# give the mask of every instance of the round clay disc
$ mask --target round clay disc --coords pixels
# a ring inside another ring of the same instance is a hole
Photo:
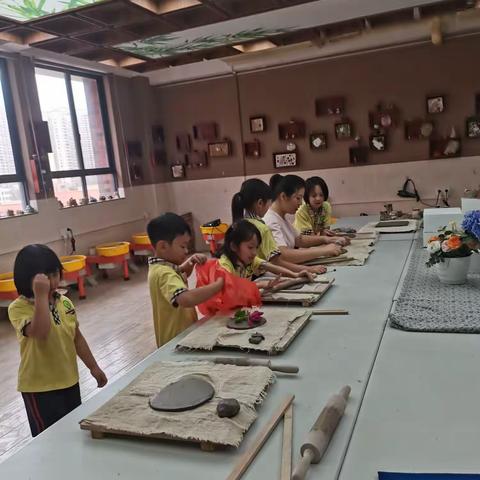
[[[179,380],[164,387],[160,392],[150,399],[150,408],[161,411],[170,411],[174,412],[190,410],[195,408],[209,401],[214,396],[215,392],[214,388],[209,382],[198,376],[191,375],[183,377]]]
[[[254,323],[250,325],[247,319],[238,322],[233,318],[229,318],[227,325],[228,328],[239,330],[244,330],[253,329],[263,325],[266,323],[266,319],[263,317],[261,317],[260,321]]]

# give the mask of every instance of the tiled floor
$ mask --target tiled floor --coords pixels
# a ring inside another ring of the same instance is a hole
[[[111,381],[123,374],[144,358],[155,349],[155,344],[150,301],[146,280],[147,268],[142,266],[138,273],[132,274],[130,282],[124,282],[119,275],[112,274],[111,278],[104,280],[95,288],[87,287],[87,299],[79,302],[77,292],[68,294],[76,306],[81,329],[91,348],[99,364]],[[30,439],[30,432],[21,396],[16,390],[19,350],[14,331],[9,322],[4,320],[0,322],[0,461],[17,450]],[[85,400],[97,391],[96,383],[79,360],[82,397]]]

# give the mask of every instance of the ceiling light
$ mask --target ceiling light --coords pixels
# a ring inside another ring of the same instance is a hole
[[[270,49],[277,47],[274,43],[268,40],[263,40],[261,41],[253,42],[244,44],[234,45],[233,44],[233,48],[243,53],[247,53]]]

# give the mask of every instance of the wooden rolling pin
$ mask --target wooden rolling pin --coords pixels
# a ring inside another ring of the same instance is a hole
[[[256,359],[252,359],[245,357],[215,357],[211,360],[215,363],[220,364],[227,364],[241,366],[264,366],[269,368],[274,371],[285,373],[295,374],[299,372],[299,367],[295,366],[279,365],[272,365],[271,360]]]
[[[295,468],[292,476],[292,480],[304,480],[311,463],[319,463],[323,456],[336,429],[344,413],[349,395],[351,390],[349,386],[344,386],[339,393],[334,395],[330,398],[312,427],[305,441],[301,447],[301,458]]]

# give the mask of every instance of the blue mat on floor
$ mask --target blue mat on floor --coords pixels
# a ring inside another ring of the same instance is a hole
[[[443,473],[410,473],[388,472],[378,472],[378,476],[379,480],[480,480],[480,474],[465,474]]]

